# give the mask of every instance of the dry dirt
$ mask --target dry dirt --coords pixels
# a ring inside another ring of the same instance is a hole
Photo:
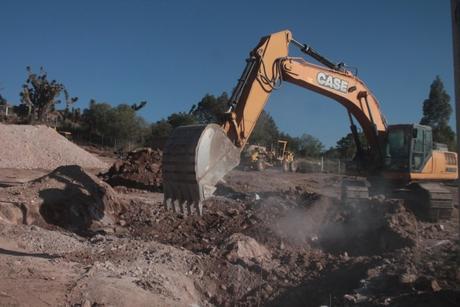
[[[148,148],[141,148],[128,153],[126,158],[115,161],[108,171],[100,175],[101,178],[112,186],[122,186],[129,189],[138,189],[150,191],[162,191],[162,173],[161,169],[162,151]]]
[[[68,140],[54,129],[40,125],[35,126],[29,125],[8,125],[0,124],[0,168],[27,169],[41,169],[52,170],[59,166],[76,164],[86,168],[106,168],[107,165],[94,156]]]
[[[162,208],[162,193],[110,187],[79,167],[66,167],[26,184],[0,189],[0,206],[4,211],[13,210],[15,214],[4,214],[0,224],[0,305],[37,306],[345,306],[458,306],[460,302],[460,272],[457,265],[458,229],[457,209],[452,220],[434,224],[419,221],[400,202],[375,199],[355,211],[340,205],[337,196],[342,178],[334,175],[281,173],[274,169],[263,172],[232,171],[217,189],[217,196],[205,202],[205,216],[184,218]],[[47,189],[56,189],[48,210],[39,210],[49,201],[39,192]],[[86,223],[76,223],[76,216],[81,217]],[[55,214],[60,218],[48,219]]]

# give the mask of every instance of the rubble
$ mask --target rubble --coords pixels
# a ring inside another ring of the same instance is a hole
[[[161,191],[162,187],[162,178],[161,165],[162,153],[159,149],[141,148],[128,153],[126,159],[116,161],[107,172],[101,175],[102,179],[114,187],[117,186],[122,186],[128,188],[139,189],[151,191]]]

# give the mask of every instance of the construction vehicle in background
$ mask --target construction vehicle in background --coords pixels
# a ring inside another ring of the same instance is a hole
[[[272,166],[268,162],[270,153],[265,146],[257,145],[247,145],[244,150],[242,154],[242,160],[241,162],[244,168],[245,169],[249,168],[250,169],[259,171],[263,171],[267,166]]]
[[[288,171],[295,172],[297,171],[297,165],[294,159],[294,153],[291,151],[287,150],[287,146],[288,142],[284,140],[278,140],[276,145],[273,151],[274,152],[273,157],[276,161],[277,164],[282,167],[283,171],[288,172]]]
[[[294,153],[288,150],[287,149],[287,141],[282,140],[278,140],[276,144],[272,145],[270,149],[268,149],[264,146],[258,145],[246,145],[242,153],[242,163],[244,168],[249,168],[253,170],[262,171],[268,168],[276,166],[277,167],[281,167],[283,171],[287,172],[291,171],[295,173],[297,169],[297,165],[294,159]]]
[[[379,103],[367,86],[342,63],[335,64],[321,55],[310,47],[295,40],[290,31],[282,31],[263,37],[250,54],[246,66],[230,98],[228,111],[225,119],[220,125],[216,124],[183,126],[176,128],[167,143],[163,154],[164,202],[166,207],[185,214],[202,213],[202,201],[213,194],[216,184],[227,173],[239,164],[241,150],[245,145],[272,91],[280,86],[283,80],[331,98],[347,108],[350,126],[357,147],[356,160],[361,169],[366,171],[367,181],[358,179],[344,181],[342,188],[342,200],[346,203],[353,203],[376,194],[383,194],[389,197],[401,197],[419,204],[431,220],[450,217],[452,209],[452,193],[442,185],[441,181],[458,179],[457,153],[434,149],[431,127],[414,124],[388,125],[380,109]],[[299,58],[289,57],[288,49],[291,43],[307,55],[318,61],[321,65],[316,65]],[[360,124],[367,141],[367,147],[361,145],[355,120]]]

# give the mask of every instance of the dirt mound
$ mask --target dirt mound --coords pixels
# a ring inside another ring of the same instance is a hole
[[[0,124],[0,157],[0,168],[31,169],[42,169],[51,170],[63,165],[79,165],[85,168],[104,168],[108,166],[91,154],[74,144],[51,128],[44,126],[16,125],[6,125]]]
[[[103,180],[110,184],[112,186],[123,186],[129,188],[140,189],[152,191],[159,191],[162,187],[162,175],[161,168],[162,152],[159,150],[155,150],[148,148],[141,148],[128,153],[127,158],[123,160],[116,161],[108,171],[102,175]]]
[[[9,223],[28,224],[33,224],[48,228],[54,225],[82,234],[92,231],[102,230],[115,225],[118,214],[123,211],[123,205],[115,191],[108,185],[100,180],[95,176],[84,171],[81,167],[75,165],[59,167],[47,175],[23,185],[2,189],[0,193],[0,219]]]

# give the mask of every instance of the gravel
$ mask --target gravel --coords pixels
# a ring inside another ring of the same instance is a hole
[[[0,168],[33,169],[42,169],[51,170],[64,165],[78,165],[85,168],[106,168],[107,165],[88,152],[84,150],[61,135],[55,130],[46,126],[18,125],[8,125],[0,124]]]

